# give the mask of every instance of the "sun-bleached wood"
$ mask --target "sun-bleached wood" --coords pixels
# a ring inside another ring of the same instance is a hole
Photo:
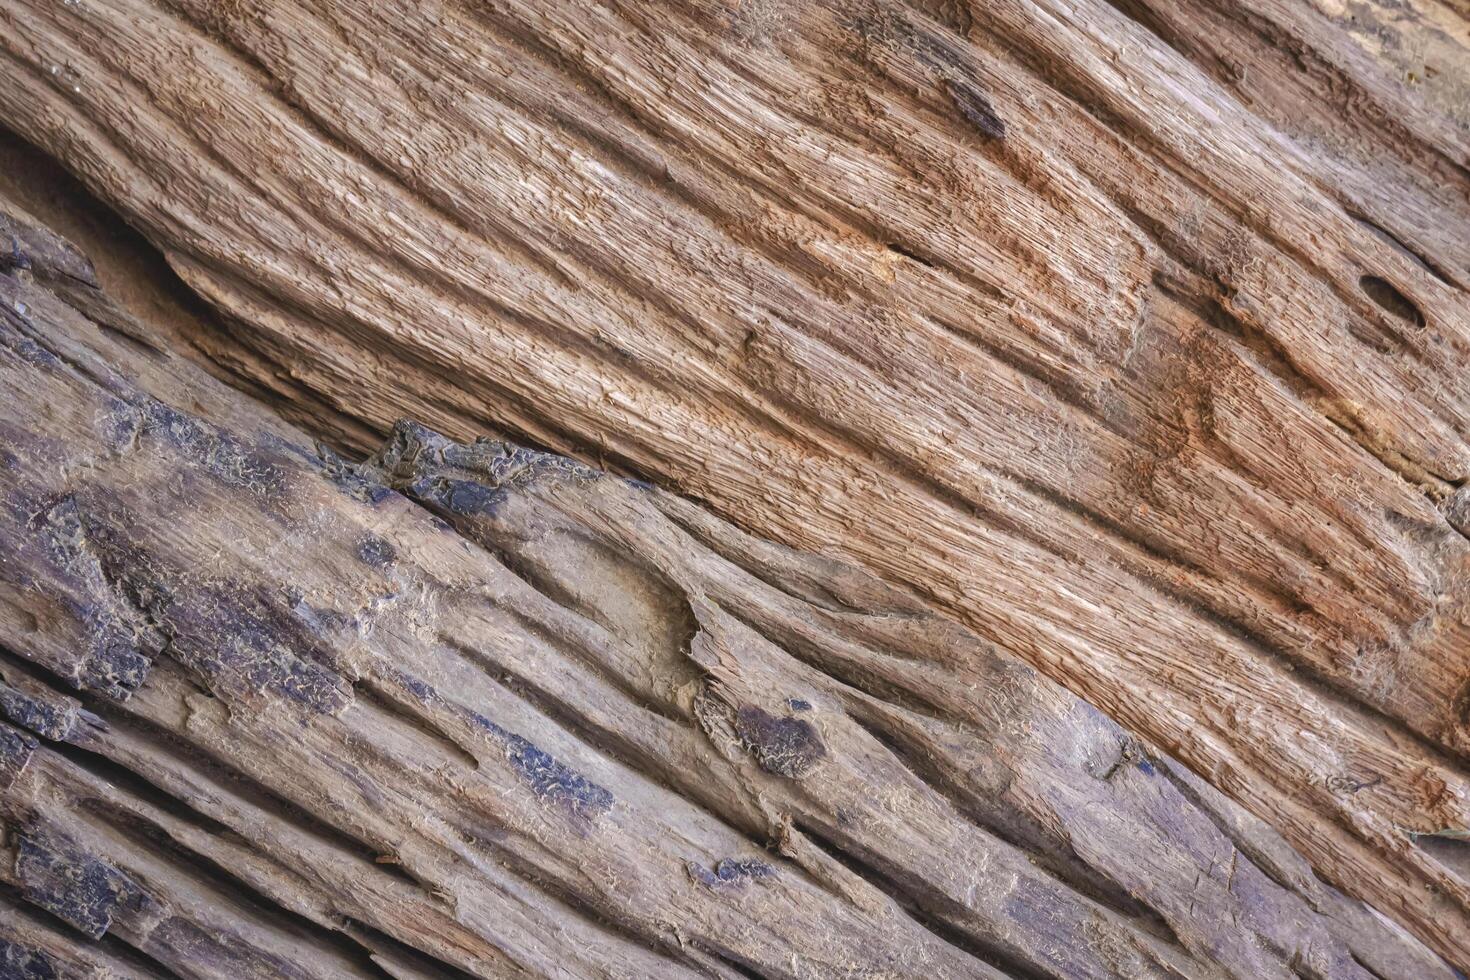
[[[25,215],[0,203],[0,232],[15,244],[0,280],[0,385],[19,396],[0,402],[0,842],[0,974],[9,975],[374,976],[870,976],[1446,977],[1450,970],[1418,942],[1322,882],[1279,836],[1169,759],[1039,674],[859,570],[761,541],[665,491],[501,442],[457,443],[408,422],[365,465],[350,465],[203,373],[96,290],[87,260]]]
[[[865,567],[1019,656],[1170,752],[1285,835],[1332,881],[1373,902],[1460,963],[1470,962],[1470,891],[1453,838],[1470,828],[1466,688],[1470,256],[1463,14],[1430,0],[1394,7],[1269,2],[734,3],[269,4],[113,0],[72,4],[17,2],[0,11],[0,119],[57,158],[155,242],[187,283],[232,318],[240,344],[218,354],[284,399],[303,391],[378,431],[407,414],[460,438],[491,427],[684,490],[751,531]]]

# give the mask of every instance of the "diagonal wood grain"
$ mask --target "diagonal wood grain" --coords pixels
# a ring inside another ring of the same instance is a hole
[[[145,232],[192,287],[234,319],[257,381],[286,393],[300,386],[381,431],[406,414],[462,438],[488,425],[681,488],[747,528],[805,549],[854,561],[958,618],[1171,752],[1280,830],[1336,883],[1372,900],[1463,964],[1469,895],[1456,858],[1415,838],[1469,827],[1465,775],[1466,351],[1469,214],[1464,123],[1388,74],[1331,9],[1259,3],[740,4],[113,3],[15,4],[0,14],[4,121],[57,157]],[[1434,6],[1436,51],[1462,51],[1459,14]]]
[[[209,377],[96,291],[86,259],[12,207],[3,224],[24,245],[0,280],[0,383],[20,396],[0,405],[0,547],[0,969],[25,978],[109,970],[119,976],[1059,976],[1446,977],[1448,967],[1373,911],[1323,883],[1281,838],[1180,766],[1041,675],[858,569],[753,538],[683,498],[558,457],[488,440],[460,444],[406,421],[368,463],[352,466]]]

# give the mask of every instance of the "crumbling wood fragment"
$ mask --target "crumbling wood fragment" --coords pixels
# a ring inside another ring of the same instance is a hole
[[[463,444],[406,421],[367,463],[348,464],[177,356],[48,255],[76,254],[13,211],[7,217],[42,246],[0,275],[0,624],[0,969],[5,976],[389,976],[1452,977],[1449,967],[1381,915],[1324,883],[1280,837],[1178,764],[1024,664],[859,569],[755,539],[686,499],[549,454],[486,439]]]

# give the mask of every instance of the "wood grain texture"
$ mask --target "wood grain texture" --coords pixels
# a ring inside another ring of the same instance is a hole
[[[1332,881],[1373,902],[1461,964],[1470,963],[1470,885],[1450,838],[1470,828],[1466,775],[1467,346],[1470,342],[1470,177],[1464,119],[1384,67],[1346,9],[1267,2],[801,3],[266,4],[116,0],[65,5],[17,2],[0,14],[2,120],[54,155],[153,240],[192,287],[231,317],[242,345],[219,355],[286,398],[303,389],[380,432],[408,414],[458,438],[490,427],[677,487],[756,533],[867,568],[1027,661],[1166,750],[1277,828]],[[1443,93],[1464,82],[1464,16],[1452,5],[1414,4],[1412,17],[1372,35],[1424,43]]]
[[[86,259],[12,206],[0,224],[18,244],[0,280],[0,385],[22,396],[0,402],[0,898],[0,976],[447,977],[451,976],[1092,977],[1444,977],[1450,968],[1380,915],[1323,883],[1282,838],[1179,765],[1043,676],[860,570],[752,538],[685,499],[557,457],[488,440],[460,444],[406,422],[369,462],[351,466],[207,376],[95,290]]]

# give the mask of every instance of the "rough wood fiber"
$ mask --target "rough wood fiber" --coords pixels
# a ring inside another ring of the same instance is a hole
[[[461,438],[490,425],[684,489],[748,528],[795,546],[855,561],[955,616],[1168,750],[1278,829],[1336,883],[1372,901],[1461,964],[1470,963],[1470,889],[1454,837],[1470,827],[1466,657],[1470,260],[1463,7],[1446,4],[1006,0],[992,2],[369,4],[92,0],[74,4],[14,2],[0,12],[0,114],[60,160],[154,240],[189,284],[236,319],[247,352],[221,352],[287,398],[303,389],[380,430],[408,414]]]
[[[0,627],[0,975],[159,977],[725,976],[818,977],[1452,977],[1452,971],[1415,939],[1325,883],[1278,835],[1180,766],[1028,667],[857,569],[752,538],[682,498],[554,456],[488,441],[460,444],[405,422],[369,463],[351,467],[181,358],[94,289],[87,260],[18,211],[0,206],[0,233],[13,242],[0,289]]]

